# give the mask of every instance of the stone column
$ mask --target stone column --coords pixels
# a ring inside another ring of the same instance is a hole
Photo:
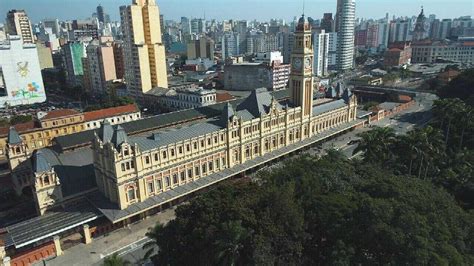
[[[58,236],[54,236],[53,239],[55,247],[56,252],[56,256],[60,256],[63,255],[63,250],[62,252],[60,241],[60,237]]]
[[[11,265],[10,263],[10,259],[11,261],[10,257],[6,256],[8,257],[4,257],[2,261],[2,265],[5,266],[9,266]]]
[[[87,244],[91,243],[92,242],[89,226],[88,224],[84,224],[83,227],[84,243]]]
[[[2,260],[6,257],[6,253],[5,248],[4,246],[0,246],[0,260]]]

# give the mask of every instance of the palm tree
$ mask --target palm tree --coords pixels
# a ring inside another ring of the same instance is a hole
[[[373,130],[361,133],[358,135],[361,139],[358,146],[354,151],[353,154],[360,152],[364,152],[364,160],[367,161],[374,162],[385,163],[393,159],[393,154],[392,150],[396,139],[394,129],[387,127],[378,127]]]
[[[221,225],[220,231],[222,233],[218,234],[218,238],[214,243],[217,256],[216,258],[219,264],[232,266],[242,260],[242,251],[244,247],[244,243],[248,240],[252,233],[241,225],[241,221],[231,221]]]
[[[151,258],[154,253],[159,249],[158,241],[162,236],[164,226],[161,224],[157,223],[154,227],[150,228],[146,234],[146,237],[150,238],[152,240],[148,242],[143,246],[143,249],[148,251],[145,254],[145,259],[147,259]]]
[[[109,256],[104,259],[103,266],[123,266],[130,265],[130,262],[126,260],[125,260],[118,255],[118,253],[114,253],[114,254]]]

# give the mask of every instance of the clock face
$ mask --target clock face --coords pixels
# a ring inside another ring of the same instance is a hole
[[[305,67],[306,69],[311,68],[312,61],[310,57],[306,57],[305,60]]]
[[[294,58],[293,61],[293,68],[296,69],[301,69],[302,63],[302,62],[301,58]]]

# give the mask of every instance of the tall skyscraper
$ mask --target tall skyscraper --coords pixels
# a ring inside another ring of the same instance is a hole
[[[335,31],[335,23],[333,18],[332,13],[324,13],[323,17],[320,23],[320,27],[325,30],[326,33]]]
[[[98,6],[97,6],[96,10],[97,14],[97,18],[99,22],[103,23],[107,22],[105,20],[105,15],[104,8],[100,5]]]
[[[11,10],[7,13],[6,26],[7,30],[7,34],[12,35],[17,35],[21,37],[24,43],[35,43],[35,38],[29,18],[24,10]]]
[[[214,60],[214,42],[211,38],[203,37],[201,36],[199,40],[194,40],[188,43],[187,46],[187,55],[189,60],[200,58],[207,58],[211,60]]]
[[[222,42],[221,40],[222,46],[222,59],[224,60],[229,57],[237,55],[239,55],[241,51],[240,52],[240,48],[239,33],[227,32],[222,36]]]
[[[186,36],[191,34],[191,27],[190,20],[186,17],[181,17],[181,28],[182,34]]]
[[[289,83],[290,89],[290,98],[295,106],[301,107],[302,113],[302,119],[306,119],[312,116],[313,102],[313,86],[314,82],[313,75],[313,57],[312,32],[311,25],[304,15],[299,20],[295,32],[295,40],[291,56],[291,65],[292,65]]]
[[[337,30],[338,34],[337,53],[337,70],[343,71],[351,69],[353,65],[354,49],[354,38],[355,16],[355,0],[338,0],[337,13],[336,21],[338,26]]]
[[[124,52],[125,78],[129,95],[139,100],[143,99],[143,94],[155,87],[168,88],[165,52],[165,48],[162,42],[159,9],[154,0],[133,0],[132,5],[120,7],[121,22],[124,42],[123,48]]]
[[[320,77],[328,75],[328,69],[329,37],[329,33],[326,33],[324,29],[319,32],[313,33],[314,47],[314,74]]]
[[[101,43],[100,44],[98,40],[94,40],[88,45],[86,49],[88,65],[91,91],[96,95],[99,94],[103,94],[107,93],[107,83],[117,78],[116,73],[115,62],[114,58],[113,43],[110,41]]]

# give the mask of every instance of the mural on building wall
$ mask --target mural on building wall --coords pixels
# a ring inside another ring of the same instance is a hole
[[[13,90],[11,92],[12,97],[16,99],[31,99],[35,98],[44,97],[44,93],[41,89],[40,83],[39,83],[35,81],[32,81],[27,83],[26,87],[22,88],[16,88]],[[20,78],[28,78],[30,72],[29,67],[29,62],[27,61],[20,61],[22,62],[17,62],[17,67],[18,67],[16,72],[22,77]]]
[[[13,98],[26,99],[38,98],[43,96],[44,94],[45,93],[41,91],[41,89],[40,85],[36,82],[30,82],[32,83],[28,83],[26,88],[18,88],[12,91],[12,96]]]
[[[28,62],[27,61],[25,62],[17,62],[18,69],[17,71],[20,75],[22,77],[27,77],[29,72],[28,66]]]

